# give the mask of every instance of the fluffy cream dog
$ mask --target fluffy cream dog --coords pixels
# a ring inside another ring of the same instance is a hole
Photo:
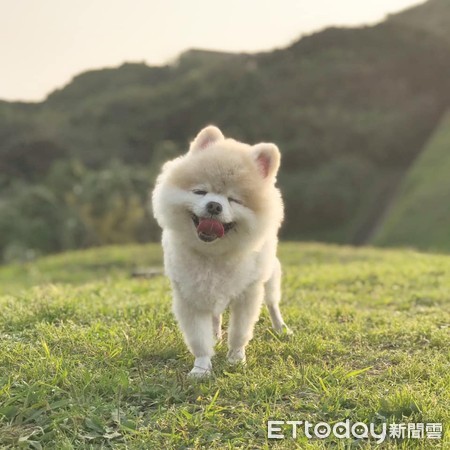
[[[188,153],[165,164],[157,180],[152,199],[154,216],[163,230],[162,240],[166,273],[170,279],[173,291],[173,310],[187,345],[195,357],[194,367],[189,375],[200,376],[211,374],[215,340],[221,338],[221,314],[229,306],[231,311],[228,338],[228,360],[232,363],[245,362],[245,349],[250,340],[264,299],[267,304],[274,330],[290,333],[279,310],[281,268],[276,255],[278,230],[283,219],[283,204],[279,190],[274,186],[280,162],[280,152],[275,144],[263,143],[252,146],[225,138],[219,129],[210,125],[202,130],[191,144]]]

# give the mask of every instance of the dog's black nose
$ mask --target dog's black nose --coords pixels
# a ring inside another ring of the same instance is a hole
[[[223,209],[221,204],[217,202],[212,201],[208,203],[207,202],[206,208],[209,214],[213,215],[217,215],[221,213]]]

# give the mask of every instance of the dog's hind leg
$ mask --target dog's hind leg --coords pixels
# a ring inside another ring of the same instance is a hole
[[[287,326],[283,320],[279,305],[281,298],[281,266],[279,261],[277,258],[273,273],[264,286],[265,290],[265,300],[270,316],[273,328],[278,332],[284,332],[288,334],[292,334],[292,331]]]
[[[218,314],[220,315],[213,315],[213,331],[215,338],[216,336],[217,341],[221,341],[222,337],[222,315]]]

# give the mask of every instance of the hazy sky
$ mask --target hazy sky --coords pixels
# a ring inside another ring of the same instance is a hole
[[[144,61],[150,64],[160,64],[174,58],[183,50],[194,47],[222,50],[251,52],[285,46],[302,35],[332,25],[353,25],[378,22],[388,14],[422,2],[423,0],[219,0],[72,0],[0,0],[0,99],[19,100],[41,100],[54,89],[68,83],[73,76],[88,69],[119,65],[126,61]]]

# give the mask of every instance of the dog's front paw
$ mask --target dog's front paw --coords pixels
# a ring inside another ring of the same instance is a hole
[[[212,375],[212,370],[210,369],[206,369],[194,366],[192,370],[189,372],[188,377],[191,378],[206,378]]]
[[[227,356],[228,360],[229,363],[234,364],[240,364],[238,363],[244,364],[246,360],[245,349],[243,348],[239,348],[241,349],[230,349]]]
[[[195,359],[193,368],[188,375],[188,376],[192,378],[196,378],[209,377],[212,373],[212,368],[211,359],[208,357],[199,357]]]

